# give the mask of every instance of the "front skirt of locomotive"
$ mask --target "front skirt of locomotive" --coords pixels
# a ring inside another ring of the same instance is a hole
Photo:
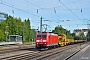
[[[38,50],[47,48],[48,47],[44,44],[38,44],[37,46],[36,44],[36,49],[38,49]]]

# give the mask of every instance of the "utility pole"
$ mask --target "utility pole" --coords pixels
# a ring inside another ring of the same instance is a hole
[[[25,33],[24,29],[25,30],[24,26],[22,26],[23,29],[23,44],[25,40]]]
[[[42,33],[42,18],[41,16],[40,25],[40,33]]]
[[[7,39],[8,33],[7,28],[10,26],[6,26],[6,43],[7,41],[8,37]]]

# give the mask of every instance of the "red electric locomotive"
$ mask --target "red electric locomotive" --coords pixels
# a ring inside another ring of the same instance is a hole
[[[58,46],[58,35],[53,33],[37,33],[36,36],[36,49],[41,50],[42,49],[46,49],[51,47],[55,47]]]

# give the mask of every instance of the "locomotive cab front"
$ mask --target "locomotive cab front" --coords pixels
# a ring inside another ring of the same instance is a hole
[[[36,36],[36,49],[39,49],[46,48],[47,44],[47,35],[43,34],[45,35],[39,34]]]

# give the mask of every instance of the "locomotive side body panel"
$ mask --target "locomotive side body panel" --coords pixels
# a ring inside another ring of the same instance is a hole
[[[53,35],[50,35],[48,41],[48,46],[51,46],[58,45],[58,36],[54,35],[56,36]]]

